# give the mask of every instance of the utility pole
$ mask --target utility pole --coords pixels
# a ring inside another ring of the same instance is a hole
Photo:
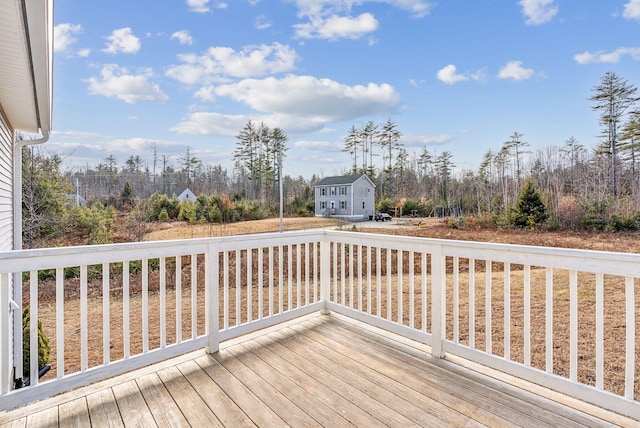
[[[283,193],[282,170],[282,146],[279,146],[278,153],[278,164],[279,186],[279,211],[280,217],[279,230],[281,234],[283,231]]]

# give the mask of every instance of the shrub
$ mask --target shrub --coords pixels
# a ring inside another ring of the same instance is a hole
[[[23,377],[29,377],[30,373],[30,322],[31,318],[29,308],[24,308],[22,315],[23,347]],[[39,370],[43,368],[48,364],[50,356],[50,349],[49,340],[43,330],[41,321],[38,320],[38,368]]]
[[[158,215],[157,220],[163,222],[165,222],[169,220],[169,216],[167,211],[166,208],[162,208],[162,209]]]

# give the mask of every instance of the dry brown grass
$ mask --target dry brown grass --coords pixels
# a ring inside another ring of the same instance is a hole
[[[433,221],[431,227],[423,228],[399,226],[364,230],[370,232],[441,238],[635,252],[640,252],[640,234],[579,234],[490,230],[460,230],[447,228]],[[624,306],[624,285],[618,277],[605,277],[605,389],[621,395],[624,388],[624,339],[625,329]],[[579,365],[578,380],[590,385],[595,385],[595,288],[593,276],[581,274],[579,278],[579,338],[578,351]],[[553,325],[554,331],[554,374],[569,377],[569,288],[568,272],[558,271],[554,273]],[[245,232],[256,233],[279,230],[279,219],[213,227],[208,225],[190,226],[176,224],[151,233],[146,239],[176,239],[226,235]],[[532,366],[545,371],[545,324],[545,270],[532,268],[531,327]],[[511,267],[510,321],[510,356],[515,361],[524,362],[524,303],[523,274],[520,267]],[[79,315],[79,302],[73,290],[77,290],[77,284],[69,282],[69,300],[65,302],[65,366],[68,373],[80,368]],[[496,265],[493,270],[490,302],[493,314],[491,322],[492,341],[491,352],[497,355],[504,354],[504,288],[502,266]],[[102,364],[102,294],[98,278],[89,300],[89,367]],[[485,349],[486,331],[485,312],[486,280],[483,263],[477,263],[475,283],[475,348]],[[110,358],[114,360],[123,358],[122,290],[114,287],[110,292],[111,329]],[[131,281],[131,354],[142,351],[142,317],[140,279],[133,277]],[[469,344],[469,278],[462,259],[460,277],[458,331],[460,344]],[[153,271],[150,286],[148,319],[150,349],[159,346],[160,302],[157,273]],[[39,314],[55,351],[55,306],[45,283],[41,286]],[[185,339],[191,335],[191,292],[189,261],[184,261],[182,301],[182,335]],[[167,277],[167,343],[174,343],[176,338],[175,301],[177,296],[170,271]],[[391,271],[392,287],[389,297],[384,284],[381,291],[382,316],[387,317],[386,300],[392,302],[391,319],[398,320],[398,273]],[[285,219],[285,229],[306,229],[336,225],[323,219]],[[451,271],[448,276],[447,337],[453,339],[453,286]],[[204,291],[200,273],[197,303],[198,334],[204,333]],[[231,326],[236,324],[234,267],[230,266],[229,311]],[[364,310],[368,305],[367,288],[371,288],[371,306],[376,314],[376,281],[374,277],[370,286],[363,280],[361,297]],[[358,281],[354,281],[354,289],[350,291],[348,275],[345,286],[345,301],[358,309]],[[413,297],[416,316],[413,321],[415,328],[421,328],[422,294],[417,290]],[[408,285],[403,283],[403,324],[410,325]],[[238,316],[241,323],[247,319],[247,288],[241,287],[242,303]],[[276,287],[274,312],[278,312],[278,301],[281,293],[284,310],[289,309],[287,287],[280,292]],[[258,288],[254,277],[252,293],[254,319],[258,317]],[[264,286],[263,314],[268,314],[267,286]],[[636,373],[636,397],[640,396],[640,373]],[[55,377],[55,352],[51,352],[53,371],[46,378]],[[295,286],[292,292],[292,307],[296,307],[297,293]],[[636,299],[636,313],[640,315],[640,294]],[[640,331],[640,317],[636,316],[636,331]],[[115,277],[111,283],[121,285],[121,278]],[[426,295],[427,309],[430,313],[430,296]],[[336,298],[342,299],[339,283]],[[636,347],[636,355],[640,355],[640,341]],[[264,265],[265,279],[270,267]],[[239,284],[247,284],[244,274]],[[225,307],[221,295],[220,308]],[[306,294],[300,295],[304,303]]]

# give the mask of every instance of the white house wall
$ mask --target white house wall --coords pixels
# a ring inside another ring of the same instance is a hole
[[[13,250],[13,176],[12,159],[13,133],[2,111],[0,109],[0,251]]]

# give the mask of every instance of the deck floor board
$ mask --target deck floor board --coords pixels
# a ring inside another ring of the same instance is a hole
[[[17,409],[0,414],[0,428],[16,427],[61,426],[127,427],[132,426],[330,426],[334,427],[373,426],[419,426],[430,427],[453,426],[567,426],[634,426],[637,422],[584,405],[577,409],[509,384],[450,361],[432,358],[426,346],[336,314],[328,316],[311,315],[222,343],[219,353],[212,355],[196,352]]]

